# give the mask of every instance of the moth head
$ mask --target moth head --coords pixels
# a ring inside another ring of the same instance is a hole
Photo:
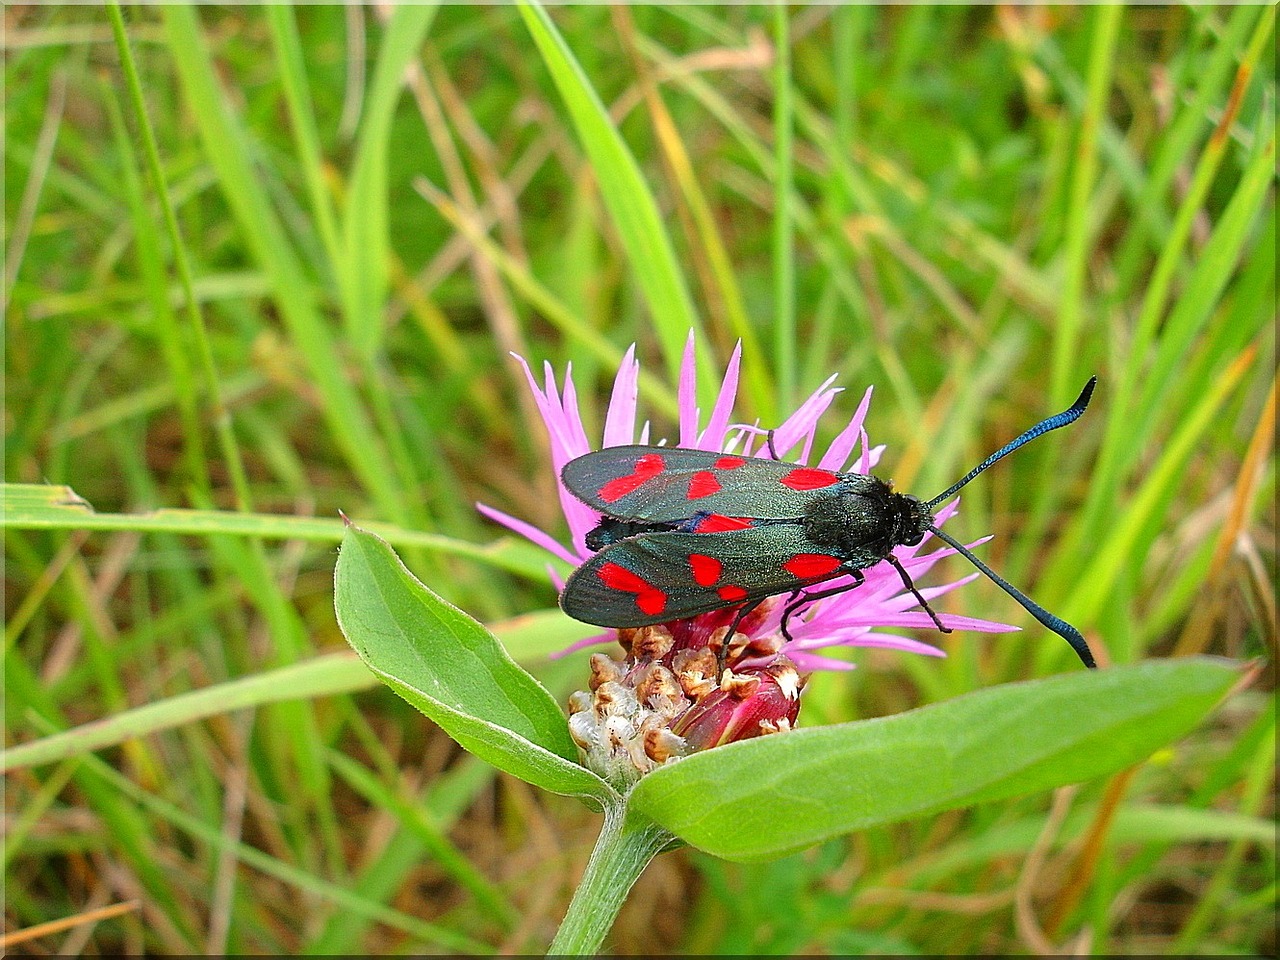
[[[892,494],[892,506],[894,527],[894,543],[905,546],[913,546],[920,543],[933,521],[932,513],[923,501],[914,496],[906,494]]]

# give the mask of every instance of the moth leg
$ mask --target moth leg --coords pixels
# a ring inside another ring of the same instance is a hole
[[[792,640],[788,627],[790,618],[794,615],[804,606],[811,602],[837,595],[860,586],[865,580],[865,576],[860,568],[851,568],[841,572],[850,574],[854,579],[853,583],[813,593],[805,593],[802,588],[794,591],[783,611],[780,627],[780,631],[787,642]]]
[[[803,597],[803,587],[796,587],[788,596],[783,612],[780,623],[780,630],[785,640],[789,642],[792,639],[787,628],[788,621],[794,610],[804,602]]]
[[[740,606],[731,623],[721,646],[717,652],[717,676],[722,675],[724,670],[728,651],[733,637],[743,620],[758,608],[766,597],[761,597]]]
[[[938,630],[942,633],[947,634],[953,631],[949,628],[944,626],[935,612],[915,587],[908,573],[894,555],[890,553],[885,558],[898,572],[905,586],[916,598],[922,607],[929,615]]]
[[[766,432],[766,443],[772,459],[779,462],[781,459],[776,449],[774,440],[776,431],[771,429]]]

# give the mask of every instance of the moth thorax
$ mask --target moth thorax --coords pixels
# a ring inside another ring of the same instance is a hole
[[[816,544],[835,548],[848,558],[870,553],[882,556],[891,546],[898,524],[899,511],[895,507],[897,497],[884,482],[874,477],[867,477],[867,482],[855,490],[839,490],[812,500],[807,506],[803,520],[805,535]]]

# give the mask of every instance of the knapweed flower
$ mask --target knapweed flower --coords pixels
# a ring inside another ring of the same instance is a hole
[[[848,670],[853,664],[817,652],[836,647],[882,647],[941,657],[940,649],[894,631],[936,626],[889,563],[865,568],[863,584],[794,609],[785,597],[771,597],[742,618],[731,638],[727,635],[739,610],[732,607],[652,626],[622,629],[592,637],[569,649],[615,641],[623,647],[620,661],[599,652],[592,657],[590,687],[571,696],[569,727],[589,767],[613,782],[628,782],[671,759],[717,745],[790,729],[796,722],[802,690],[809,675],[817,669]],[[601,515],[567,491],[559,478],[566,463],[593,450],[583,427],[570,368],[560,388],[548,363],[542,387],[519,356],[550,438],[551,460],[570,537],[568,546],[525,522],[480,503],[480,511],[576,567],[592,555],[587,536],[600,525]],[[783,459],[829,471],[870,473],[884,449],[870,446],[864,425],[873,390],[868,388],[848,423],[820,455],[814,449],[818,421],[839,393],[832,376],[772,432],[772,448]],[[731,422],[739,374],[740,344],[730,359],[710,416],[702,427],[695,391],[694,341],[691,334],[684,354],[678,390],[679,433],[675,446],[745,456],[771,456],[765,430]],[[651,442],[647,421],[637,434],[637,389],[639,366],[633,346],[622,359],[605,418],[601,447]],[[928,537],[916,545],[897,547],[892,553],[915,582],[954,550],[949,547],[922,553]],[[1013,625],[942,613],[945,627],[994,633],[1017,630]],[[943,586],[919,589],[927,601],[977,578],[976,573]],[[853,583],[851,576],[821,582],[821,592]],[[958,500],[939,510],[934,523],[941,524],[954,514]],[[791,608],[784,637],[782,619]]]

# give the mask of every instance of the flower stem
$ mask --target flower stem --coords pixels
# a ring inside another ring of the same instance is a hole
[[[645,819],[630,814],[624,801],[606,807],[604,824],[583,876],[555,938],[548,949],[549,955],[583,955],[596,953],[613,923],[630,889],[648,864],[673,838],[673,834]]]

